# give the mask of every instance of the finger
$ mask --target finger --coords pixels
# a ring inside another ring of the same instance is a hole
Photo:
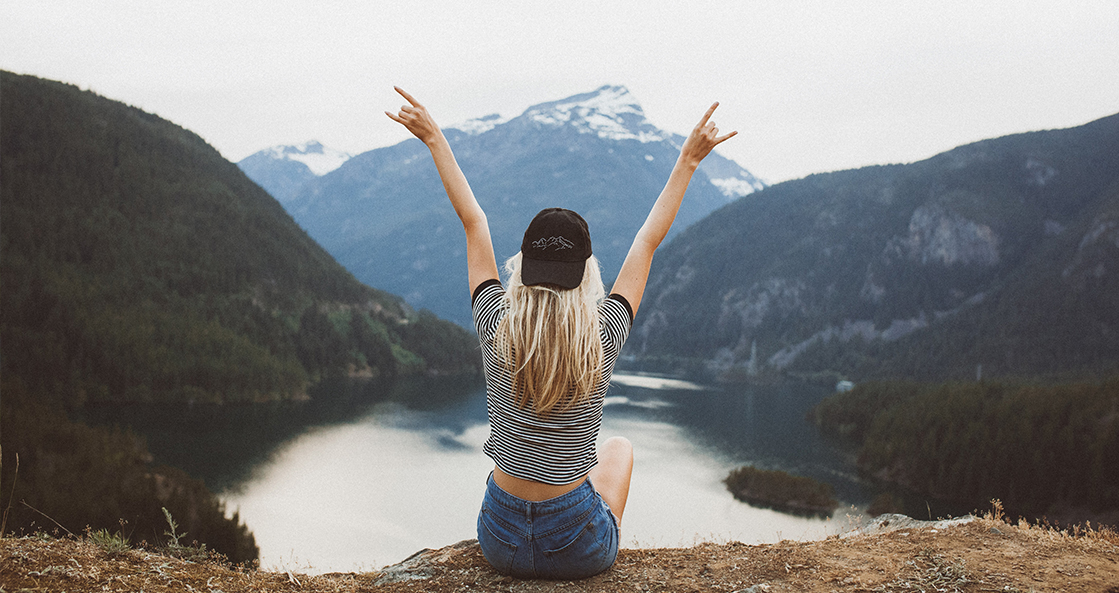
[[[714,144],[717,145],[725,141],[734,136],[739,132],[733,131],[721,137],[716,137],[714,140]]]
[[[720,103],[716,102],[711,105],[702,118],[697,126],[699,128],[705,126],[719,104]]]
[[[420,106],[419,102],[416,100],[408,93],[399,87],[394,86],[394,89],[403,97],[413,106],[418,107]]]
[[[388,111],[383,112],[391,119],[397,122],[402,124],[404,123],[402,119],[400,119],[397,115],[392,113]]]

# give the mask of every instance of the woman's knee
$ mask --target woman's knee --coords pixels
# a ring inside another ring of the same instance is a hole
[[[600,462],[604,461],[609,464],[614,466],[621,465],[632,467],[633,461],[633,447],[631,442],[626,437],[616,436],[607,439],[603,444],[599,451]]]
[[[603,449],[613,452],[627,455],[632,457],[633,449],[632,443],[626,437],[618,436],[607,438],[603,445]]]

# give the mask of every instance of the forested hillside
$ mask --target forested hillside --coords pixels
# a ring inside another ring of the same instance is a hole
[[[324,374],[358,371],[381,376],[422,372],[473,372],[477,365],[469,336],[455,325],[413,313],[399,298],[360,284],[298,227],[278,203],[196,135],[158,117],[65,84],[5,73],[0,80],[2,96],[2,227],[0,233],[2,364],[5,395],[19,392],[72,405],[88,402],[177,400],[231,402],[303,397],[307,384]]]
[[[3,521],[4,535],[37,533],[61,535],[99,532],[135,544],[143,542],[154,548],[168,550],[171,543],[165,509],[177,523],[176,535],[186,533],[177,552],[205,556],[200,550],[215,551],[235,562],[253,561],[260,555],[254,536],[235,511],[227,518],[225,506],[202,483],[177,468],[155,464],[142,439],[127,431],[87,426],[70,420],[62,411],[41,402],[14,399],[5,388],[0,406],[3,454],[2,480],[4,501]]]
[[[691,227],[659,253],[627,353],[703,365],[726,378],[794,373],[860,380],[877,377],[924,379],[1024,376],[1072,377],[1105,376],[1119,372],[1119,118],[1118,114],[1072,129],[1021,134],[967,145],[918,163],[819,174],[769,187],[727,205]]]
[[[866,474],[924,496],[932,496],[978,507],[993,499],[1001,499],[1009,511],[1036,518],[1075,515],[1077,522],[1094,515],[1115,517],[1119,502],[1119,379],[1105,381],[1048,385],[1001,382],[975,382],[921,385],[909,382],[871,382],[824,400],[813,411],[814,420],[824,433],[850,442],[858,447],[858,466]]]
[[[415,313],[399,298],[360,284],[300,229],[277,202],[195,134],[158,117],[65,84],[0,71],[0,366],[3,524],[10,532],[91,531],[182,552],[201,553],[176,547],[165,532],[185,533],[182,547],[196,541],[239,562],[258,557],[252,533],[199,482],[175,468],[155,466],[143,441],[130,433],[76,424],[65,412],[102,403],[239,403],[306,398],[308,385],[325,376],[356,373],[385,380],[414,373],[476,374],[478,364],[469,333],[426,312]],[[166,523],[164,508],[178,521],[178,530]]]

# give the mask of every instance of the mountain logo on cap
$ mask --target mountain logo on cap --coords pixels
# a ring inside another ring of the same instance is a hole
[[[562,250],[575,248],[573,243],[562,236],[554,237],[542,238],[532,242],[532,247],[535,249],[545,249]]]

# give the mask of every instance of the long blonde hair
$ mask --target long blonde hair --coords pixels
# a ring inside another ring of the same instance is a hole
[[[602,375],[603,357],[598,310],[605,292],[597,259],[592,255],[586,261],[583,278],[579,286],[573,289],[563,289],[546,285],[526,286],[521,282],[521,252],[505,261],[505,268],[509,276],[506,298],[508,310],[496,329],[496,344],[513,376],[514,395],[520,408],[531,403],[538,414],[544,415],[554,409],[566,410],[593,393]]]

